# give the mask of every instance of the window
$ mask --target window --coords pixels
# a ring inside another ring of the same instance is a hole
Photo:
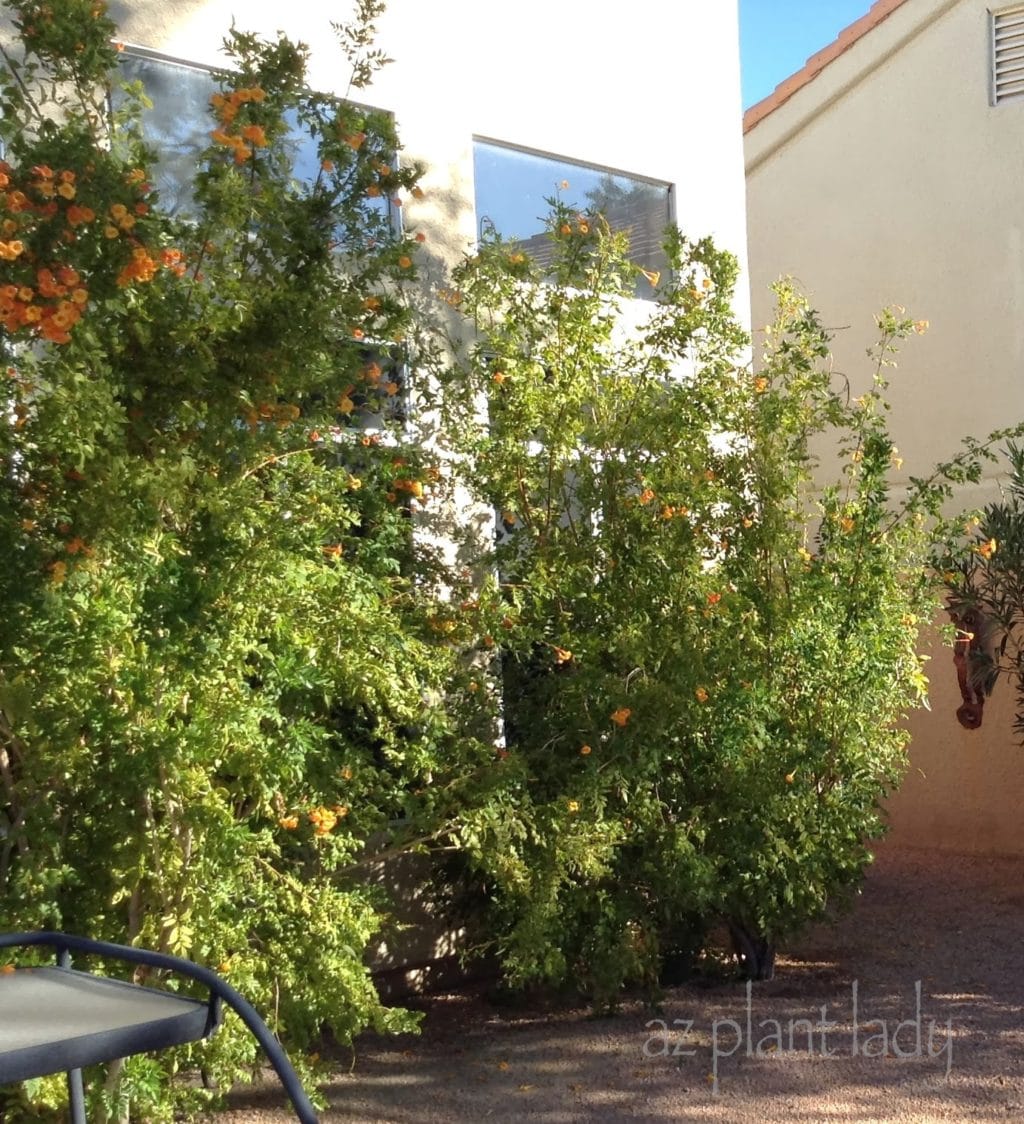
[[[200,154],[208,147],[214,123],[209,99],[219,88],[218,76],[211,70],[141,48],[133,48],[120,56],[122,75],[126,83],[139,82],[152,105],[142,111],[142,129],[146,140],[158,156],[150,171],[164,209],[185,218],[193,207],[192,187]],[[394,444],[407,422],[409,409],[409,378],[406,357],[401,347],[370,341],[347,343],[355,350],[360,378],[342,397],[347,400],[346,421],[327,437],[339,448],[339,462],[352,459],[353,450],[361,438],[371,434],[375,444]],[[293,180],[299,190],[317,180],[321,165],[316,140],[295,119],[286,143],[289,147]],[[365,210],[397,233],[400,229],[400,212],[386,196],[365,199]],[[123,91],[113,90],[115,108],[124,95]],[[337,232],[339,243],[343,247],[342,232]]]
[[[121,69],[126,82],[140,82],[153,107],[144,110],[143,123],[146,140],[160,156],[153,170],[153,181],[165,208],[177,213],[189,210],[192,201],[189,188],[195,173],[198,154],[208,146],[213,125],[210,113],[210,97],[218,88],[216,79],[208,70],[152,55],[126,52],[121,58]],[[115,106],[119,98],[119,91],[114,90]]]
[[[992,104],[996,105],[1012,99],[1024,97],[1024,4],[991,14],[992,38]]]
[[[613,229],[629,235],[631,260],[649,271],[664,273],[669,268],[661,246],[666,228],[672,221],[671,188],[668,184],[477,138],[474,144],[474,164],[477,223],[481,232],[489,226],[503,237],[516,240],[542,265],[550,260],[550,245],[544,232],[549,198],[558,196],[570,205],[601,210]],[[636,295],[649,298],[652,289],[643,278]]]
[[[198,155],[208,147],[214,123],[210,107],[210,98],[219,88],[217,76],[208,69],[140,48],[132,48],[121,56],[121,69],[126,82],[140,82],[153,107],[143,110],[142,124],[145,138],[159,155],[154,171],[154,185],[159,192],[162,204],[173,213],[186,214],[192,205],[190,186],[196,171]],[[288,142],[295,182],[311,185],[316,179],[321,166],[316,141],[296,120],[291,122],[291,134]],[[365,206],[398,229],[401,215],[386,196],[366,199]],[[115,89],[113,93],[115,106],[124,93]]]

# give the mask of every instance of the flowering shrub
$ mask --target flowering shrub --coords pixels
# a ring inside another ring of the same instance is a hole
[[[418,335],[409,300],[417,239],[394,228],[377,200],[417,192],[418,167],[395,165],[398,142],[388,116],[310,93],[304,85],[305,48],[231,33],[232,68],[221,76],[187,214],[174,218],[152,186],[155,154],[143,141],[141,90],[131,88],[110,107],[108,89],[119,85],[115,30],[101,4],[76,0],[17,0],[9,5],[19,37],[0,74],[0,321],[0,416],[0,914],[5,929],[58,927],[186,955],[220,969],[267,1014],[306,1072],[304,1056],[328,1029],[343,1042],[364,1026],[409,1028],[413,1016],[380,1005],[362,955],[391,908],[362,869],[368,839],[383,849],[445,826],[448,796],[427,792],[428,777],[454,795],[470,754],[441,703],[456,654],[433,627],[432,560],[410,537],[410,509],[445,486],[435,467],[408,440],[393,403],[403,391],[404,358]],[[155,1060],[131,1059],[102,1096],[150,1119],[171,1119],[168,1078],[190,1055],[221,1088],[254,1063],[252,1039],[232,1023],[208,1045]],[[319,172],[313,182],[295,183],[287,138],[295,123],[319,147]],[[349,39],[357,74],[367,76],[369,28],[379,5],[367,0]],[[178,1110],[206,1094],[178,1089]],[[49,1093],[35,1086],[32,1120]]]
[[[115,31],[100,0],[11,0],[17,38],[0,71],[0,402],[0,913],[5,928],[62,928],[182,954],[219,968],[266,1013],[307,1076],[323,1031],[347,1042],[362,1028],[407,1029],[415,1019],[379,1003],[362,956],[393,908],[365,872],[381,855],[415,848],[455,850],[486,894],[484,934],[514,978],[576,979],[610,1004],[626,981],[654,983],[663,960],[698,949],[712,920],[727,919],[750,974],[767,974],[774,942],[856,882],[880,822],[877,802],[901,772],[903,738],[893,724],[922,694],[915,634],[934,603],[925,563],[946,532],[937,514],[952,481],[977,474],[977,444],[894,501],[882,400],[887,352],[914,324],[887,313],[874,389],[854,401],[828,381],[826,337],[805,302],[785,287],[772,346],[756,376],[736,363],[745,340],[728,307],[737,264],[707,241],[671,240],[672,277],[634,266],[600,214],[554,207],[551,266],[544,279],[523,249],[491,237],[455,275],[443,298],[466,315],[466,341],[445,364],[416,295],[418,233],[397,231],[382,203],[417,195],[419,168],[397,165],[398,140],[388,116],[307,91],[303,46],[234,31],[184,212],[161,201],[143,131],[141,88],[120,89]],[[126,1064],[92,1095],[111,1113],[165,1121],[203,1105],[209,1094],[170,1079],[191,1064],[222,1088],[254,1065],[252,1040],[231,1023],[208,1044]],[[341,31],[359,89],[382,60],[371,44],[378,0],[360,0],[356,24]],[[410,383],[443,425],[436,453],[408,438],[400,406]],[[494,513],[502,535],[494,548],[442,519],[467,512],[466,494]],[[835,487],[815,491],[816,441],[832,436],[845,467]],[[296,126],[318,151],[314,178],[297,182],[291,142]],[[457,538],[460,571],[452,573],[412,522]],[[39,1120],[59,1087],[43,1081],[25,1091],[27,1119]],[[625,307],[641,273],[659,301]]]
[[[882,316],[874,382],[859,398],[830,375],[828,338],[805,300],[786,284],[778,286],[779,316],[756,374],[737,362],[744,339],[728,308],[737,263],[707,242],[672,241],[673,272],[641,314],[625,301],[635,286],[624,243],[593,213],[576,214],[558,202],[548,223],[555,261],[543,279],[516,246],[491,237],[455,277],[457,301],[476,333],[454,366],[451,381],[469,396],[451,422],[467,449],[465,485],[497,513],[500,533],[477,611],[494,697],[504,697],[505,746],[497,753],[506,784],[467,819],[461,835],[473,869],[488,884],[493,938],[514,978],[580,982],[610,1005],[628,981],[655,984],[665,962],[693,956],[716,921],[727,922],[744,970],[755,978],[771,974],[775,944],[857,884],[883,823],[879,802],[898,781],[906,761],[900,716],[923,700],[926,682],[915,642],[937,604],[931,558],[951,534],[938,514],[955,481],[977,477],[982,446],[974,443],[901,498],[889,482],[899,460],[885,422],[886,373],[897,340],[925,326],[890,311]],[[822,489],[821,480],[835,464],[837,481]],[[486,419],[471,404],[487,400]]]

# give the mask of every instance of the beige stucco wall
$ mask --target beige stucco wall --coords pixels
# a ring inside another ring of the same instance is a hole
[[[1024,417],[1024,99],[990,106],[989,18],[986,0],[909,0],[749,132],[746,140],[749,251],[754,325],[771,320],[770,281],[782,273],[797,277],[836,335],[836,365],[862,387],[871,375],[863,350],[872,341],[873,313],[886,304],[903,304],[911,315],[931,321],[926,336],[907,342],[892,380],[892,428],[907,474],[922,475],[966,434],[980,436]],[[890,803],[894,841],[979,851],[1024,853],[1024,751],[1012,739],[1012,699],[1005,684],[999,687],[980,731],[961,730],[954,717],[959,700],[950,651],[935,644],[930,665],[932,711],[912,717],[911,768],[904,788]],[[979,505],[998,494],[993,478],[961,495],[964,505]]]
[[[407,218],[428,234],[428,247],[451,261],[474,242],[472,139],[476,135],[673,183],[678,223],[693,236],[708,234],[745,260],[745,218],[736,0],[653,0],[610,27],[589,0],[521,0],[508,5],[485,0],[391,0],[379,24],[378,45],[395,60],[358,99],[395,112],[407,156],[427,163],[426,201],[408,206]],[[109,7],[126,41],[201,63],[216,64],[221,41],[234,16],[240,28],[272,33],[279,29],[314,46],[310,79],[318,89],[344,94],[349,72],[328,24],[345,19],[351,2],[324,5],[314,0],[245,0],[115,0]],[[739,313],[747,320],[746,286],[740,286]]]

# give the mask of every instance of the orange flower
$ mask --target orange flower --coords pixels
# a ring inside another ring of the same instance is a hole
[[[839,521],[840,529],[845,533],[849,533],[855,528],[855,522],[853,518],[848,516],[844,516]]]
[[[639,501],[643,506],[650,502],[655,498],[655,492],[649,488],[645,488],[640,494],[638,498]]]
[[[567,800],[567,810],[571,813],[575,813],[579,811],[580,804],[575,800]]]
[[[370,184],[366,190],[366,196],[373,198],[380,197],[381,193],[380,187],[375,184]]]
[[[425,194],[422,188],[416,186],[411,189],[411,196],[417,200],[421,200],[425,198]]]
[[[263,126],[256,124],[251,124],[242,128],[241,133],[242,137],[257,147],[264,147],[268,144]]]
[[[321,160],[321,169],[325,172],[329,173],[334,171],[335,167],[334,162],[328,159]]]
[[[717,592],[712,592],[707,595],[707,603],[712,606],[718,604],[722,598],[722,594]]]
[[[555,660],[557,664],[562,664],[570,662],[573,658],[573,653],[569,650],[556,646],[553,649],[555,656]]]
[[[622,728],[628,723],[632,713],[631,709],[626,707],[620,707],[613,712],[610,717],[612,722]]]
[[[424,243],[426,240],[426,235],[422,232],[418,232],[415,236],[416,242],[420,243]]]
[[[323,836],[329,834],[336,825],[339,816],[332,809],[321,806],[310,810],[308,814],[309,820],[314,827],[314,831],[317,836]]]
[[[590,755],[592,751],[590,744],[585,744],[581,746],[579,751],[580,755],[585,756]]]
[[[72,183],[62,182],[57,188],[57,194],[61,195],[63,198],[69,201],[75,197],[76,193],[76,189]]]
[[[411,268],[412,264],[412,260],[408,255],[404,255],[398,258],[398,264],[401,268],[406,269]]]
[[[706,688],[702,686],[700,686],[695,689],[695,696],[698,702],[704,703],[709,699],[709,694]]]
[[[291,815],[289,816],[281,817],[278,821],[280,827],[289,831],[297,829],[299,822],[297,815]]]
[[[997,549],[997,542],[995,538],[990,538],[988,541],[980,544],[974,549],[986,560],[990,559]]]
[[[757,394],[763,393],[767,390],[769,383],[767,377],[763,376],[758,376],[754,381],[754,389]]]

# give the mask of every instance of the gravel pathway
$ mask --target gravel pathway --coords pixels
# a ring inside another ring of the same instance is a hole
[[[635,1003],[614,1018],[592,1019],[585,1009],[495,1007],[471,993],[426,999],[423,1034],[399,1038],[364,1037],[357,1045],[354,1069],[345,1068],[327,1085],[324,1124],[446,1124],[450,1122],[521,1121],[567,1124],[584,1121],[700,1121],[748,1124],[780,1122],[985,1121],[1024,1119],[1024,858],[977,858],[931,851],[887,849],[883,844],[855,909],[834,924],[819,926],[784,951],[774,981],[754,986],[749,1001],[744,983],[673,987],[657,1015]],[[269,1085],[236,1093],[216,1124],[288,1124],[279,1090]]]

